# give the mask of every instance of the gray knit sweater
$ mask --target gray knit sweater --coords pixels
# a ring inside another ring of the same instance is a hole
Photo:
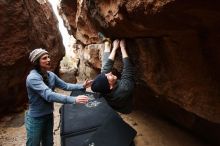
[[[123,59],[123,69],[120,80],[117,80],[116,84],[110,93],[106,95],[103,95],[111,106],[116,110],[123,113],[127,113],[131,112],[131,102],[132,94],[134,86],[134,69],[128,57],[124,58]],[[108,58],[110,54],[109,52],[104,52],[103,57],[103,63],[101,72],[103,73],[107,73],[110,72],[114,64],[114,61]]]

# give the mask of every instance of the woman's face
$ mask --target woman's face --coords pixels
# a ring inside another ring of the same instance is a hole
[[[48,54],[44,54],[43,57],[42,55],[39,61],[40,66],[41,70],[45,70],[46,71],[50,70],[51,67],[50,58]]]
[[[112,72],[110,72],[104,75],[107,77],[107,78],[110,85],[114,85],[117,80],[117,76],[113,75]]]

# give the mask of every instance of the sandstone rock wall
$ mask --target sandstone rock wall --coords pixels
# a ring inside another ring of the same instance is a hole
[[[185,125],[189,124],[187,127],[195,126],[197,121],[196,116],[210,122],[216,124],[219,130],[220,118],[220,75],[220,51],[219,47],[220,31],[219,27],[220,23],[220,1],[196,0],[192,1],[186,0],[129,0],[125,1],[121,0],[108,0],[104,1],[100,0],[82,0],[78,1],[62,0],[63,13],[66,15],[70,25],[70,30],[77,40],[86,45],[99,42],[99,32],[102,32],[106,37],[115,38],[127,38],[128,42],[128,48],[131,57],[136,66],[137,74],[136,82],[139,89],[149,89],[149,93],[139,94],[143,91],[137,89],[135,97],[136,103],[141,102],[146,106],[150,95],[152,100],[161,101],[160,104],[171,103],[177,107],[193,115],[188,121],[178,121]],[[177,119],[177,114],[172,116],[167,112],[166,114],[174,119]],[[163,111],[173,111],[167,109],[170,107],[164,107]],[[141,99],[146,99],[143,103]],[[154,107],[158,107],[161,105],[156,105]]]
[[[218,83],[220,79],[218,66],[220,63],[219,57],[220,53],[218,48],[219,30],[218,26],[220,22],[218,18],[220,14],[219,7],[219,2],[215,1],[211,3],[208,1],[195,1],[188,3],[186,1],[170,0],[162,1],[158,0],[150,1],[133,0],[125,1],[118,0],[114,1],[92,1],[88,0],[78,1],[67,1],[63,0],[63,7],[67,7],[72,11],[64,10],[64,13],[68,16],[72,31],[76,38],[85,44],[99,41],[98,32],[101,32],[108,37],[115,38],[129,38],[136,48],[134,49],[139,52],[134,58],[138,58],[139,63],[138,67],[146,72],[140,74],[140,79],[146,81],[150,87],[159,95],[165,95],[171,100],[185,109],[213,122],[220,123],[220,102],[219,98]],[[70,8],[74,4],[74,9]]]
[[[54,71],[57,68],[60,60],[64,54],[64,47],[62,43],[62,39],[57,27],[57,21],[53,13],[52,8],[45,0],[17,0],[15,1],[0,1],[0,41],[0,59],[0,82],[1,80],[0,89],[1,96],[0,99],[0,115],[8,114],[8,112],[17,111],[22,110],[27,102],[27,97],[25,85],[25,81],[27,74],[31,68],[28,58],[30,51],[38,47],[43,47],[49,51],[52,59],[52,67]]]
[[[77,76],[78,80],[80,80],[82,81],[86,79],[90,79],[94,78],[100,71],[101,65],[100,59],[101,61],[101,56],[103,49],[103,44],[91,44],[84,47],[81,45],[79,44],[77,44],[75,45],[76,49],[75,53],[77,54],[78,58],[79,61],[77,65],[78,69]]]

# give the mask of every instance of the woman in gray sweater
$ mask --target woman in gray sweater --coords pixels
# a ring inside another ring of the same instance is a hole
[[[27,135],[27,139],[26,146],[40,146],[40,142],[42,146],[52,146],[53,144],[53,102],[64,103],[75,104],[79,103],[84,104],[88,102],[88,97],[84,95],[80,95],[76,97],[59,94],[54,91],[55,87],[61,88],[61,89],[70,91],[86,89],[87,87],[91,86],[91,81],[86,81],[82,84],[73,84],[67,83],[60,79],[57,75],[50,71],[49,71],[51,66],[50,59],[48,52],[43,49],[39,48],[34,50],[30,53],[29,59],[34,66],[34,69],[30,71],[29,75],[27,76],[26,83],[27,90],[29,101],[29,108],[25,116],[25,123]]]

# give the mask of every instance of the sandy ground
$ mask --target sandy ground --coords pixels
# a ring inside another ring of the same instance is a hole
[[[121,115],[125,121],[129,124],[135,129],[137,130],[137,135],[134,139],[136,146],[208,146],[208,144],[205,144],[202,140],[197,138],[188,132],[165,120],[151,113],[144,113],[138,110],[134,110],[131,114],[127,115]],[[0,121],[0,146],[25,146],[26,139],[26,135],[24,123],[24,112],[14,115],[8,116],[4,118]],[[59,124],[60,116],[58,111],[61,105],[56,103],[55,106],[54,116],[55,120],[54,133],[54,146],[60,146],[60,129],[57,129]],[[68,92],[58,91],[65,94],[69,94]]]

